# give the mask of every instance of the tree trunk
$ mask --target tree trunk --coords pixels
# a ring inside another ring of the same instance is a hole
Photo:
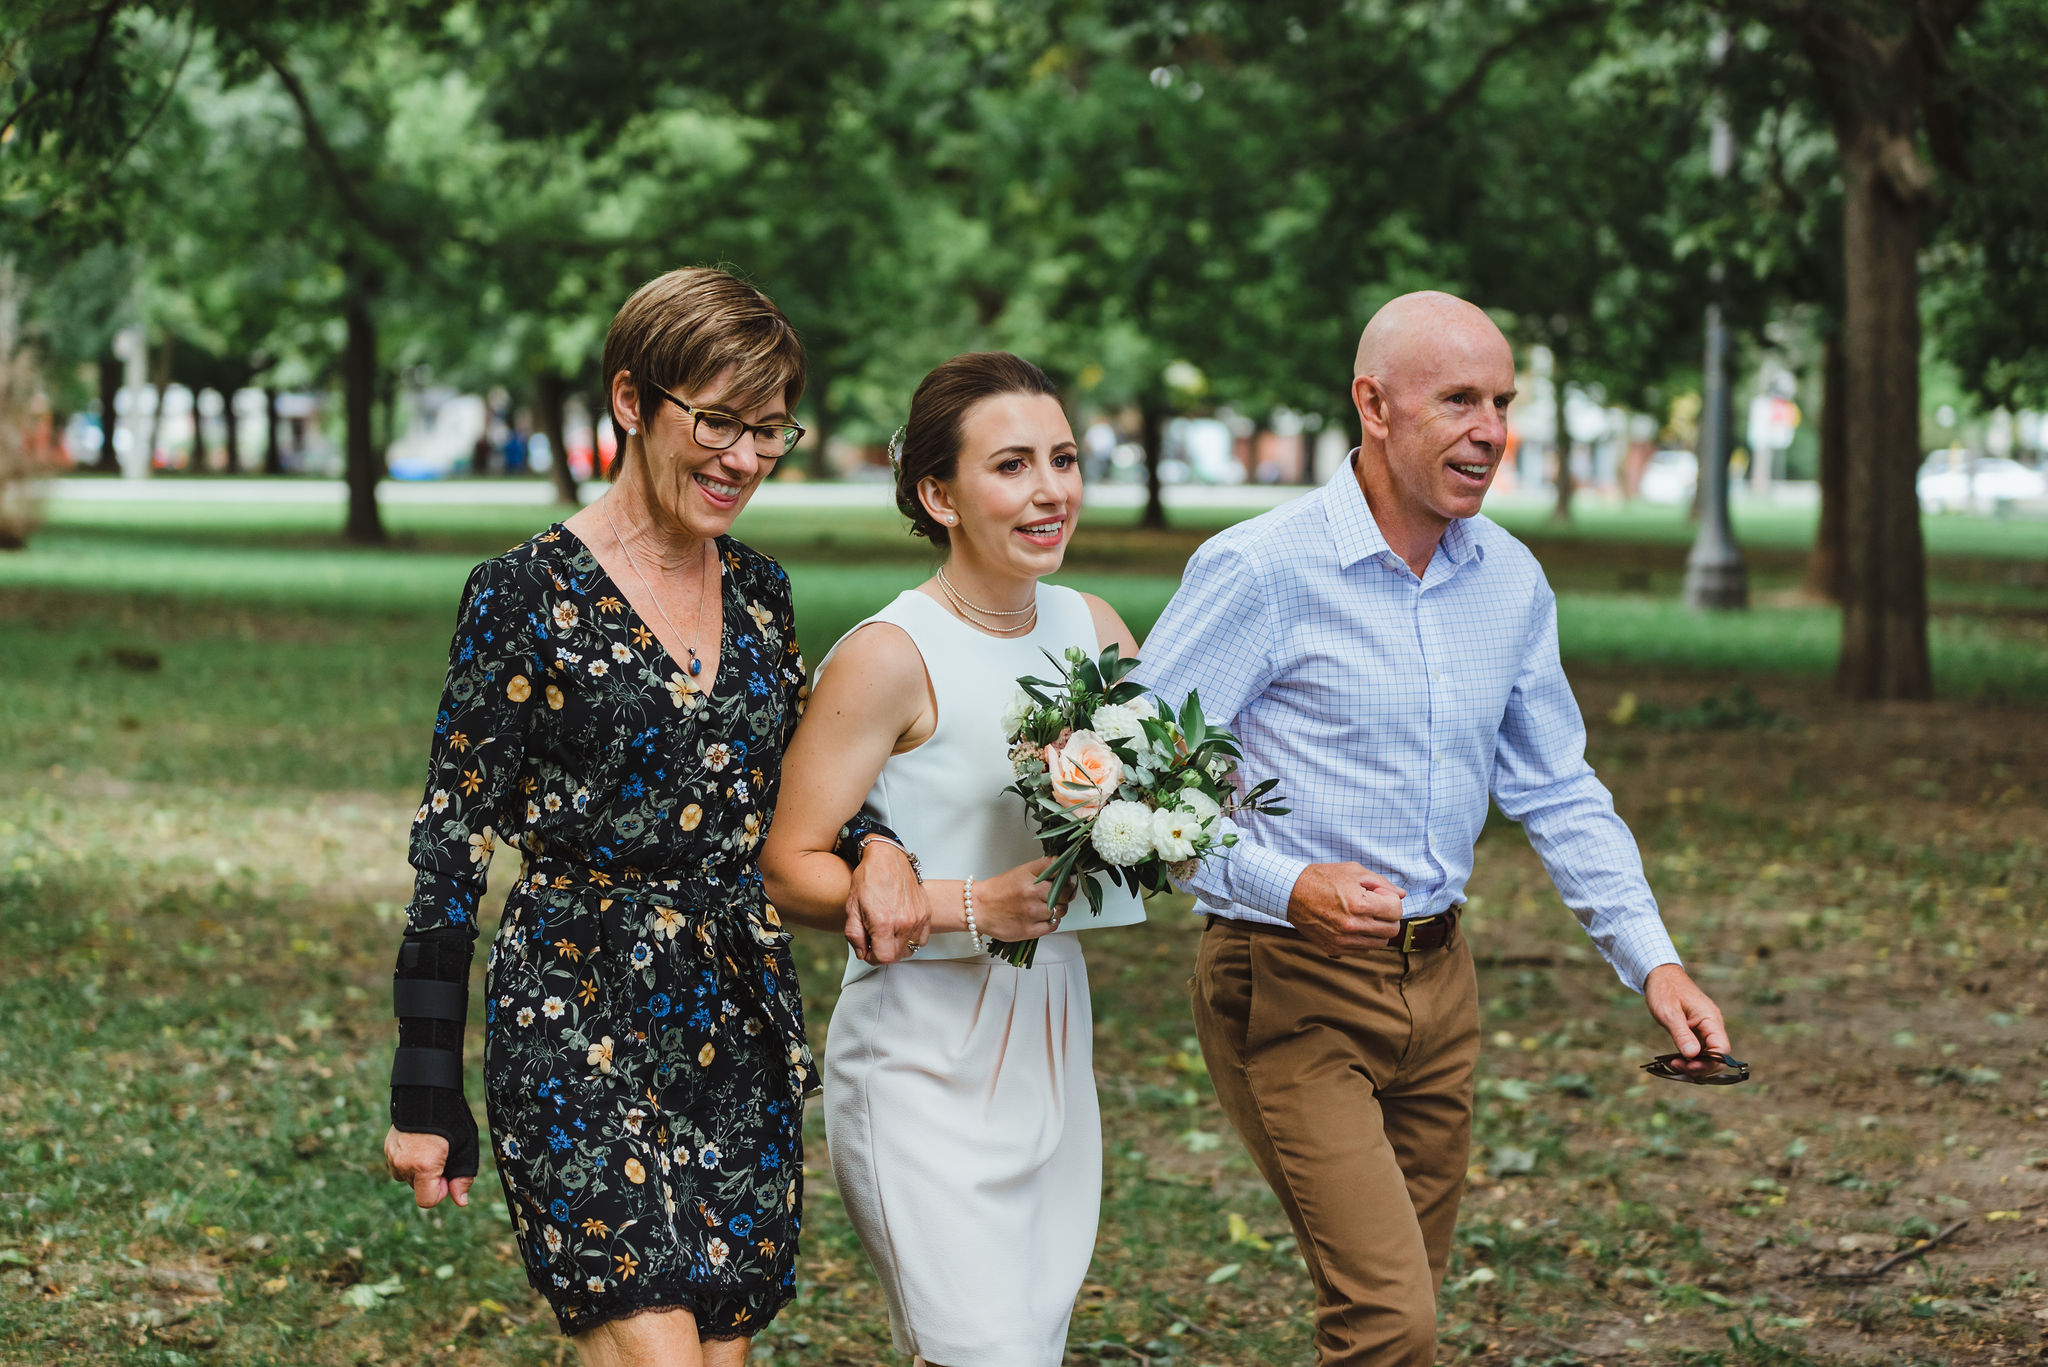
[[[237,414],[235,410],[236,389],[223,390],[224,452],[225,469],[228,474],[235,475],[242,473],[242,464]]]
[[[1571,522],[1575,482],[1572,468],[1573,440],[1567,422],[1566,412],[1568,389],[1561,365],[1554,359],[1551,379],[1554,397],[1554,447],[1556,463],[1555,500],[1551,516],[1551,522],[1563,524]]]
[[[1900,192],[1879,161],[1893,133],[1878,117],[1865,116],[1853,140],[1841,139],[1846,188],[1843,225],[1845,303],[1842,329],[1845,466],[1843,489],[1843,629],[1836,681],[1839,692],[1857,699],[1925,699],[1931,696],[1923,545],[1918,498],[1921,333],[1918,309],[1918,204]]]
[[[1847,457],[1845,423],[1846,407],[1843,397],[1843,350],[1839,331],[1831,331],[1825,338],[1821,403],[1818,426],[1819,452],[1819,515],[1815,541],[1808,559],[1806,586],[1811,593],[1839,603],[1843,596],[1843,507]]]
[[[265,386],[263,390],[265,401],[265,443],[262,461],[262,472],[267,475],[280,475],[284,473],[280,435],[280,421],[276,389],[272,386]]]
[[[380,376],[381,439],[376,446],[377,473],[380,480],[388,476],[388,451],[397,438],[396,425],[396,409],[399,390],[399,378],[396,370],[386,370]]]
[[[120,470],[115,441],[119,423],[117,411],[119,393],[123,377],[123,362],[110,351],[98,358],[99,411],[103,441],[93,468],[111,474],[118,474]]]
[[[828,459],[827,447],[836,427],[837,414],[830,401],[831,377],[822,364],[815,353],[811,359],[808,382],[812,394],[815,426],[807,435],[806,475],[813,480],[831,479],[833,472]]]
[[[565,430],[568,381],[554,371],[544,369],[535,376],[536,401],[542,428],[551,447],[550,475],[559,502],[572,508],[580,506],[577,483],[569,467]]]
[[[150,382],[155,394],[141,462],[144,468],[153,468],[155,451],[161,436],[162,419],[171,375],[173,339],[166,333],[161,350],[155,355],[150,366]]]
[[[1141,423],[1141,442],[1143,446],[1146,484],[1146,500],[1139,523],[1140,528],[1159,530],[1167,528],[1168,524],[1163,498],[1161,467],[1164,457],[1165,437],[1169,413],[1156,397],[1148,397],[1140,403]]]
[[[343,365],[348,501],[345,538],[355,544],[382,544],[386,539],[379,514],[376,490],[381,471],[371,428],[378,379],[376,330],[367,285],[353,280],[344,306],[346,331]]]
[[[205,390],[195,386],[191,388],[191,414],[192,436],[187,468],[190,473],[201,474],[208,472],[210,451],[206,429],[206,420],[201,402]]]

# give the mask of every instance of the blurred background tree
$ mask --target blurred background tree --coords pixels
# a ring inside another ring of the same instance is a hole
[[[2048,386],[2038,293],[2048,281],[2048,100],[2034,74],[2048,46],[2048,17],[2030,0],[1686,0],[1476,0],[1378,8],[1329,0],[927,4],[910,0],[466,3],[14,0],[0,47],[0,248],[22,279],[22,335],[56,416],[97,407],[112,464],[117,332],[140,328],[148,376],[233,400],[248,385],[329,384],[341,392],[350,540],[382,538],[376,493],[404,387],[421,379],[508,394],[546,436],[559,498],[577,497],[568,455],[572,409],[603,421],[598,355],[610,312],[638,282],[685,261],[726,263],[767,287],[803,327],[813,362],[803,474],[826,476],[834,437],[876,445],[893,429],[921,372],[961,348],[1004,345],[1041,359],[1081,404],[1134,417],[1148,480],[1144,524],[1163,526],[1168,424],[1181,414],[1294,410],[1349,426],[1346,359],[1362,319],[1394,293],[1429,286],[1461,291],[1492,307],[1520,346],[1548,349],[1551,385],[1659,416],[1698,382],[1700,310],[1716,289],[1745,350],[1815,374],[1822,515],[1810,583],[1846,605],[1840,687],[1854,696],[1927,696],[1926,609],[1917,499],[1920,364],[1938,357],[1983,405],[2038,400]],[[282,469],[274,436],[258,461],[227,414],[218,465]],[[1732,176],[1709,173],[1706,128],[1718,109],[1737,147]],[[1558,515],[1569,516],[1574,486],[1568,435],[1555,462]],[[1935,321],[1921,334],[1922,261]]]

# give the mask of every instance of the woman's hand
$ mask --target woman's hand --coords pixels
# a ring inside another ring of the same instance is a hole
[[[1047,885],[1036,880],[1055,861],[1045,856],[974,884],[974,907],[978,932],[992,939],[1012,943],[1035,939],[1055,932],[1066,912],[1068,903],[1064,901],[1055,911],[1047,910]]]
[[[884,839],[869,839],[863,845],[860,865],[854,872],[846,906],[845,936],[856,957],[879,967],[905,959],[930,938],[930,908],[909,859],[901,848]]]
[[[447,1164],[450,1148],[448,1140],[436,1134],[398,1131],[394,1126],[387,1133],[384,1143],[384,1156],[391,1179],[411,1185],[417,1206],[423,1209],[433,1208],[446,1196],[452,1196],[457,1205],[466,1207],[473,1178],[464,1177],[446,1181],[442,1175]]]

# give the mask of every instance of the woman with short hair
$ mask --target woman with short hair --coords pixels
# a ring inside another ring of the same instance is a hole
[[[804,429],[791,417],[806,377],[804,350],[791,324],[759,290],[719,270],[667,273],[636,291],[611,323],[602,361],[623,470],[604,498],[473,571],[464,592],[409,856],[418,873],[395,983],[400,1030],[386,1162],[425,1208],[449,1193],[462,1205],[477,1167],[476,1129],[460,1091],[464,991],[486,870],[501,841],[523,855],[486,970],[485,1088],[493,1149],[528,1274],[587,1363],[677,1362],[729,1367],[792,1296],[801,1192],[802,1098],[817,1086],[786,929],[764,895],[756,859],[777,798],[782,752],[808,696],[784,570],[728,535],[735,516]]]

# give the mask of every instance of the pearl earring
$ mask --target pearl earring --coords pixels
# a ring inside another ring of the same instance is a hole
[[[628,430],[628,436],[637,435],[637,427],[629,425]]]
[[[950,515],[946,517],[945,521],[948,525],[952,525],[956,522],[956,518]]]

